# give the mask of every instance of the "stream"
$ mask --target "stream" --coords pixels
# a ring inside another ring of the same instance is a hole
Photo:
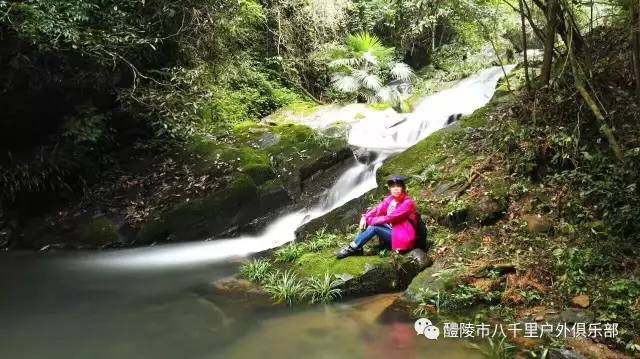
[[[213,281],[236,273],[241,260],[253,254],[277,247],[294,240],[297,227],[332,210],[376,187],[375,173],[387,157],[404,150],[446,125],[449,115],[469,114],[489,101],[503,72],[500,67],[492,67],[467,78],[450,88],[424,98],[411,114],[399,114],[392,110],[382,111],[368,110],[364,119],[350,123],[349,143],[373,153],[374,160],[365,164],[357,162],[340,176],[316,206],[281,215],[257,235],[223,239],[96,252],[48,253],[9,252],[0,254],[0,357],[5,358],[282,358],[302,356],[310,358],[398,358],[429,357],[470,358],[482,357],[459,340],[441,339],[433,342],[416,335],[410,319],[402,317],[376,320],[392,300],[394,295],[381,295],[324,306],[256,311],[250,316],[232,314],[238,312],[233,302],[198,295],[195,289]],[[306,124],[320,129],[331,124],[336,114],[326,114]]]

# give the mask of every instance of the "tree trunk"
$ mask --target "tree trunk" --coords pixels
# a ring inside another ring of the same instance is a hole
[[[544,86],[548,86],[550,82],[554,48],[555,46],[557,10],[557,0],[547,0],[546,11],[547,24],[546,29],[542,70],[542,78]]]
[[[623,163],[624,159],[621,148],[614,135],[612,130],[608,125],[603,114],[598,105],[586,88],[585,83],[585,77],[583,72],[573,55],[571,49],[569,49],[569,54],[575,85],[579,93],[601,125],[600,130],[604,135],[608,142],[617,160]]]
[[[531,89],[529,74],[529,70],[527,52],[527,37],[526,32],[525,19],[523,5],[523,0],[519,0],[519,6],[521,21],[522,38],[523,52],[524,67],[525,77],[525,82],[528,93]]]

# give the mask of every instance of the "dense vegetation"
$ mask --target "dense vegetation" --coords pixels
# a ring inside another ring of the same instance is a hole
[[[504,52],[507,41],[499,35],[518,30],[506,5],[494,2],[453,1],[433,4],[419,0],[401,1],[317,1],[295,0],[262,1],[248,0],[233,1],[197,0],[186,2],[117,0],[111,1],[58,0],[0,1],[0,58],[3,87],[0,105],[5,113],[0,122],[0,173],[2,218],[5,225],[36,214],[58,202],[72,200],[98,180],[105,169],[120,168],[132,157],[153,157],[161,153],[182,151],[184,143],[208,142],[237,144],[232,126],[248,121],[255,121],[284,106],[310,107],[306,103],[360,100],[399,100],[389,88],[377,88],[389,77],[406,79],[413,71],[402,60],[418,70],[431,62],[456,78],[463,68],[470,72],[472,68],[461,65],[462,58],[481,49],[488,37]],[[380,95],[376,99],[355,87],[344,93],[332,85],[332,78],[353,69],[335,67],[346,56],[360,56],[366,53],[384,54],[372,84]],[[349,40],[349,34],[367,37],[358,44]],[[358,46],[351,55],[342,46],[346,43]]]
[[[57,205],[109,198],[102,207],[127,212],[128,220],[149,224],[142,233],[160,235],[190,214],[194,201],[199,209],[224,208],[235,199],[212,200],[207,194],[223,187],[253,199],[295,172],[311,171],[309,158],[340,150],[345,143],[302,126],[258,121],[280,109],[306,115],[325,103],[376,102],[408,112],[418,96],[434,91],[440,84],[466,76],[490,63],[505,64],[523,55],[517,69],[499,84],[499,99],[465,120],[457,131],[438,133],[385,165],[378,174],[403,173],[409,175],[421,210],[428,214],[437,257],[447,266],[453,285],[442,293],[421,288],[417,310],[454,309],[480,302],[497,305],[494,314],[516,316],[516,310],[537,305],[556,306],[577,295],[590,295],[598,320],[627,321],[620,337],[606,344],[637,354],[640,319],[637,247],[640,240],[638,169],[640,165],[640,10],[637,1],[609,0],[599,2],[479,0],[330,0],[144,1],[122,0],[0,0],[0,78],[2,82],[0,132],[0,246],[13,244],[26,219],[46,212]],[[262,284],[274,299],[291,304],[297,301],[324,302],[338,298],[327,273],[305,273],[303,280],[283,265],[323,253],[354,234],[320,233],[311,243],[287,246],[275,253],[273,261],[257,261],[244,268],[244,275]],[[154,201],[126,203],[113,194],[141,186]],[[99,218],[72,233],[96,232],[110,240],[118,234]],[[267,149],[253,146],[272,126],[281,142]],[[455,271],[483,266],[485,283],[503,287],[480,288],[475,277]],[[476,211],[480,199],[499,209],[494,219]],[[432,196],[444,184],[456,189],[447,198]],[[394,87],[399,82],[414,84],[411,98]],[[542,62],[528,59],[526,49],[543,49]],[[511,273],[501,273],[496,263],[509,261]],[[131,161],[144,168],[134,175],[128,172]],[[157,212],[156,222],[145,220]]]

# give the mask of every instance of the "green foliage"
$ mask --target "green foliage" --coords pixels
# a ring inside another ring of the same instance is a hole
[[[265,282],[268,278],[269,273],[272,269],[270,261],[263,258],[253,260],[248,263],[244,264],[240,269],[240,274],[245,278],[249,280],[257,283],[261,283]]]
[[[333,301],[341,295],[341,290],[335,287],[341,283],[338,279],[333,279],[333,276],[326,272],[323,277],[319,278],[315,277],[308,278],[305,283],[304,296],[308,298],[311,304],[322,303],[329,303]]]
[[[288,244],[284,246],[279,249],[274,253],[275,261],[278,262],[292,262],[296,260],[303,254],[304,250],[302,246],[291,243],[293,244]]]
[[[374,35],[364,32],[353,35],[349,35],[345,41],[347,47],[338,47],[331,49],[330,57],[332,60],[328,65],[333,71],[331,75],[333,85],[337,90],[347,93],[353,93],[366,98],[368,102],[390,102],[396,105],[402,101],[402,96],[395,86],[383,85],[392,79],[407,81],[413,76],[413,70],[407,65],[401,62],[393,62],[393,48],[384,47],[379,39]]]
[[[594,254],[592,248],[578,248],[572,247],[565,250],[561,249],[556,249],[553,253],[557,260],[558,272],[560,275],[560,284],[569,294],[580,294],[587,291],[589,282],[600,261]]]
[[[296,274],[293,271],[287,270],[283,272],[275,271],[264,287],[265,292],[271,296],[276,303],[285,303],[290,306],[301,301],[304,297],[305,290],[304,286],[304,282],[299,280]]]
[[[506,359],[513,358],[517,347],[514,345],[508,342],[507,338],[503,336],[499,339],[492,337],[488,337],[485,342],[481,344],[475,343],[471,343],[470,346],[475,349],[482,353],[486,358],[493,359]]]

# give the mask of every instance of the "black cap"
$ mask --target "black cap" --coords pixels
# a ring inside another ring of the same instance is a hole
[[[406,178],[402,176],[391,176],[387,181],[387,185],[390,186],[394,184],[398,184],[402,186],[405,186],[405,182]]]

